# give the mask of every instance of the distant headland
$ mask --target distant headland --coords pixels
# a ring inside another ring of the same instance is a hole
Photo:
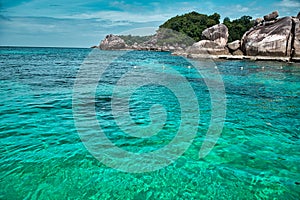
[[[98,46],[94,46],[91,48],[99,48],[103,50],[137,50],[160,51],[170,51],[173,55],[177,55],[194,58],[237,59],[266,60],[273,60],[289,62],[300,62],[300,12],[295,16],[289,16],[280,18],[277,10],[263,17],[252,20],[252,16],[244,16],[238,19],[231,21],[228,17],[224,18],[223,23],[220,23],[220,15],[216,13],[210,16],[193,12],[179,16],[173,17],[160,26],[155,35],[146,36],[116,35],[108,35],[102,40]]]

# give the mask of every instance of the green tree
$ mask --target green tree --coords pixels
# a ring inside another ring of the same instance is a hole
[[[253,18],[250,16],[243,16],[240,18],[232,21],[227,17],[225,17],[223,21],[223,24],[227,26],[229,33],[228,43],[229,42],[231,42],[235,40],[240,40],[246,31],[248,31],[252,26],[253,28],[253,22],[251,19]]]
[[[193,39],[193,40],[198,41],[201,39],[201,35],[204,29],[205,29],[214,25],[219,24],[220,16],[218,13],[214,13],[214,14],[209,16],[207,15],[201,14],[194,11],[190,13],[189,13],[179,16],[178,15],[168,20],[158,28],[162,29],[160,28],[171,29],[180,32],[180,33],[185,34]]]
[[[209,18],[215,21],[215,23],[216,21],[218,25],[220,23],[219,19],[220,21],[220,15],[217,13],[212,14],[214,15],[209,16]]]

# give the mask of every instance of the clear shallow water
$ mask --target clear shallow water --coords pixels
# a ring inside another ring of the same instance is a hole
[[[224,81],[227,101],[227,114],[222,134],[213,150],[203,160],[197,157],[209,125],[211,107],[208,90],[201,76],[192,69],[187,68],[188,63],[185,59],[171,56],[167,53],[153,52],[132,52],[124,55],[116,62],[111,65],[111,69],[103,77],[97,88],[96,109],[99,125],[105,128],[105,134],[119,147],[132,152],[151,152],[166,145],[174,137],[180,122],[180,107],[176,98],[168,89],[154,85],[141,88],[132,95],[130,106],[132,118],[143,127],[150,123],[149,112],[150,104],[161,103],[168,112],[164,128],[156,135],[148,139],[138,139],[124,134],[117,126],[111,115],[111,95],[112,87],[121,75],[133,67],[152,66],[154,71],[161,71],[164,64],[164,73],[170,73],[169,68],[177,70],[190,82],[198,98],[201,117],[199,123],[197,136],[187,151],[174,163],[157,171],[138,174],[126,173],[107,167],[92,156],[82,143],[75,127],[72,109],[72,96],[74,80],[81,64],[91,51],[89,49],[40,48],[0,48],[0,67],[0,135],[1,139],[0,180],[0,199],[130,199],[252,199],[298,199],[300,190],[300,66],[282,63],[239,61],[221,61],[216,63]],[[121,54],[121,52],[99,52],[104,57]]]

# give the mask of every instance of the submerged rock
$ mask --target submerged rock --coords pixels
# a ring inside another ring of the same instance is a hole
[[[208,40],[212,41],[216,43],[220,46],[221,46],[225,47],[227,43],[229,34],[228,32],[228,28],[223,24],[218,24],[206,29],[202,32],[202,39],[204,40]]]
[[[290,56],[291,52],[292,28],[293,21],[291,17],[284,17],[271,24],[255,27],[244,34],[241,42],[242,49],[246,55],[251,56],[278,56],[282,57],[286,56]]]
[[[126,44],[125,44],[124,40],[117,36],[110,34],[111,35],[107,35],[105,39],[101,41],[100,46],[99,44],[100,49],[105,50],[113,50],[122,49],[126,48]]]

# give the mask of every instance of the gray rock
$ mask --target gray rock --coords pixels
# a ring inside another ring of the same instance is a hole
[[[293,20],[294,26],[294,37],[292,51],[292,55],[293,57],[297,57],[300,58],[300,20],[298,18],[294,18]]]
[[[169,50],[167,46],[163,45],[165,46],[162,46],[162,51],[168,51]]]
[[[232,42],[227,44],[227,46],[230,50],[234,51],[240,48],[240,40],[236,40]]]
[[[221,46],[225,47],[227,43],[229,34],[228,33],[228,28],[223,24],[218,24],[206,29],[202,32],[202,39],[204,40],[208,40],[212,41],[216,43],[220,46]]]
[[[241,41],[241,48],[244,53],[249,56],[277,56],[279,57],[290,56],[292,35],[291,33],[292,29],[292,17],[286,17],[278,20],[273,24],[256,27],[245,33]]]
[[[254,25],[256,26],[262,23],[264,20],[263,18],[257,18],[256,20],[255,18]]]
[[[100,49],[105,50],[113,50],[122,49],[126,48],[126,44],[125,44],[124,40],[117,36],[110,34],[111,35],[107,35],[105,39],[101,41],[100,46],[99,44],[100,48]]]
[[[223,46],[220,46],[219,43],[213,41],[207,40],[202,40],[198,42],[193,44],[192,46],[187,49],[187,53],[190,54],[202,54],[219,55],[225,55],[229,54],[229,50]]]
[[[223,47],[221,46],[217,43],[213,41],[209,40],[202,40],[198,42],[192,45],[194,46],[191,47],[202,48],[211,48],[211,49],[215,48],[218,49]]]
[[[130,47],[135,50],[139,50],[140,48],[141,47],[137,44],[135,44]]]
[[[243,55],[243,52],[239,49],[238,49],[234,51],[233,50],[232,55],[236,56],[241,55]]]
[[[174,51],[176,48],[174,46],[170,46],[167,48],[171,51]]]
[[[278,11],[275,11],[269,14],[264,16],[264,20],[267,21],[275,20],[279,15]]]
[[[298,19],[300,19],[300,11],[297,16]]]
[[[264,26],[268,26],[273,24],[277,22],[276,20],[273,20],[269,21],[264,21],[263,24]]]

